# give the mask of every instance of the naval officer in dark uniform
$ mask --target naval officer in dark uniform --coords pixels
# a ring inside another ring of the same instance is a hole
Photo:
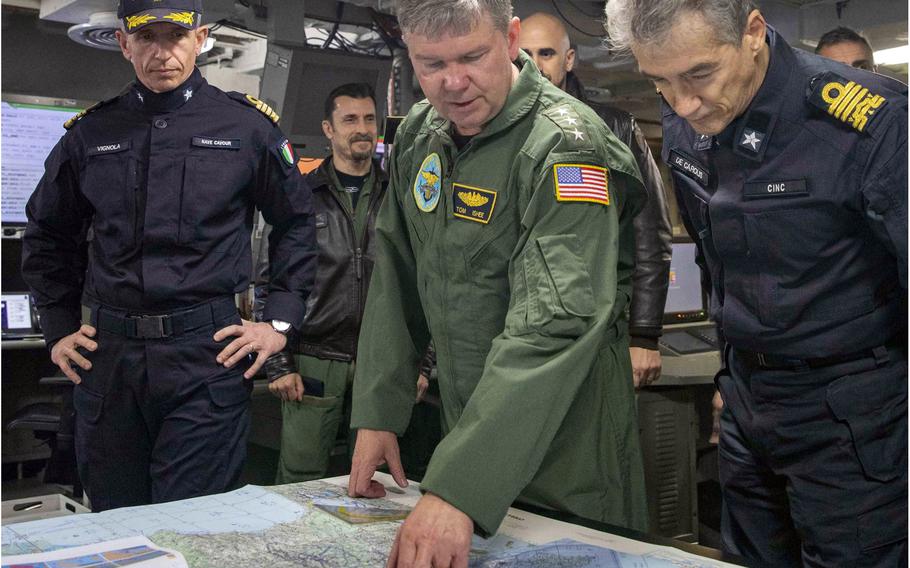
[[[907,85],[791,48],[748,0],[612,0],[606,5],[611,41],[631,48],[642,72],[653,80],[665,99],[663,156],[672,169],[680,210],[712,283],[711,312],[729,345],[725,355],[726,368],[716,380],[726,405],[721,420],[719,459],[723,497],[722,534],[726,549],[773,566],[906,566],[907,510]]]
[[[100,103],[68,122],[66,133],[47,158],[45,174],[26,207],[29,221],[24,238],[23,273],[34,294],[52,359],[75,384],[77,462],[94,510],[186,498],[230,489],[238,480],[244,460],[249,424],[249,380],[266,359],[286,346],[285,332],[301,324],[315,269],[315,238],[311,215],[311,196],[298,171],[291,147],[276,125],[277,115],[256,99],[210,87],[193,64],[208,34],[200,25],[201,0],[122,0],[117,11],[123,26],[117,34],[123,54],[133,65],[138,79],[119,96]],[[272,227],[270,292],[263,324],[240,321],[233,295],[248,287],[251,269],[250,236],[254,205],[260,208]],[[80,327],[80,302],[90,309],[91,321]]]

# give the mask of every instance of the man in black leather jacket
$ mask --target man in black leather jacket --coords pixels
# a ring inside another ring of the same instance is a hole
[[[648,202],[644,209],[634,220],[636,242],[635,265],[630,315],[631,356],[635,386],[644,386],[658,379],[661,371],[661,362],[657,343],[662,331],[662,321],[669,280],[672,235],[666,198],[660,174],[646,141],[633,116],[619,109],[588,101],[581,83],[572,71],[575,59],[575,50],[570,47],[569,37],[561,20],[549,14],[538,12],[521,21],[520,45],[534,60],[543,75],[554,84],[591,107],[622,142],[629,146],[639,167],[648,195]]]
[[[341,85],[332,91],[326,101],[323,130],[332,147],[332,154],[316,169],[306,176],[306,183],[312,188],[319,256],[315,286],[307,300],[306,317],[298,335],[289,341],[290,349],[297,355],[290,365],[266,365],[271,393],[281,398],[283,423],[277,483],[288,483],[326,477],[331,452],[342,421],[349,422],[350,391],[363,308],[373,265],[375,249],[373,239],[375,219],[385,194],[388,179],[374,156],[376,147],[377,123],[374,92],[367,83]],[[268,255],[263,251],[258,255],[255,312],[267,292]],[[263,234],[262,247],[268,246]]]

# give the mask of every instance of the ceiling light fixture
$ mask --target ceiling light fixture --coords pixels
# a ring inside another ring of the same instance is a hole
[[[910,62],[910,46],[904,44],[903,46],[875,51],[873,55],[875,63],[878,65],[890,65],[905,64]]]

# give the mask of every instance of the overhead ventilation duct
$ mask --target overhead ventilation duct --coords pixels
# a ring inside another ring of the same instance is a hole
[[[119,28],[119,22],[114,12],[98,12],[90,15],[88,22],[71,26],[67,31],[69,38],[78,43],[90,47],[114,51],[120,50],[115,33]]]

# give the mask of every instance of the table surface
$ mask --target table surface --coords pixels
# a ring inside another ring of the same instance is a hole
[[[224,494],[168,503],[112,510],[97,514],[72,515],[22,523],[3,522],[3,555],[44,551],[138,535],[145,535],[158,545],[180,551],[192,567],[208,568],[250,561],[254,564],[276,566],[300,566],[317,561],[324,566],[351,566],[353,554],[362,554],[359,565],[371,565],[386,557],[400,521],[351,525],[316,508],[313,504],[321,500],[346,500],[346,476],[319,481],[263,488],[252,486]],[[511,508],[496,536],[487,540],[475,538],[471,550],[490,555],[566,539],[580,543],[608,548],[621,553],[642,556],[658,565],[692,568],[720,568],[742,562],[714,550],[547,511]],[[390,476],[379,472],[375,478],[395,492],[389,492],[386,499],[367,503],[400,509],[413,507],[421,496],[418,483],[411,483],[405,490],[398,490]]]

